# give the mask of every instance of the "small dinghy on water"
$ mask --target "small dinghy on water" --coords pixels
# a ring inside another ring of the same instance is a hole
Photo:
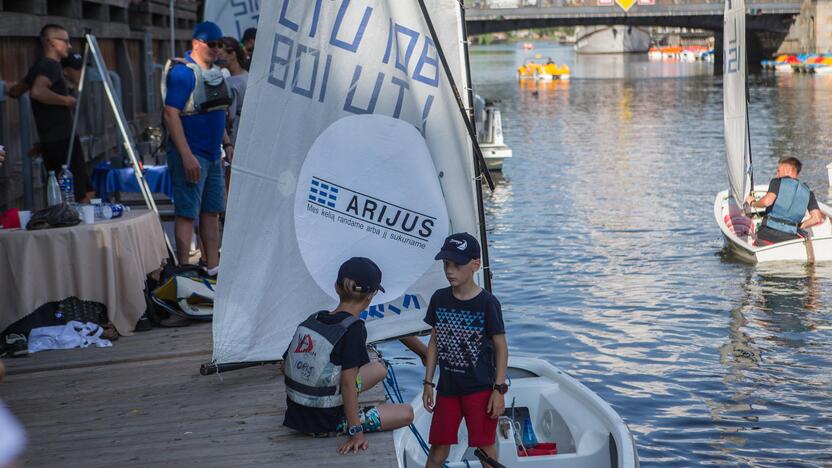
[[[785,242],[760,246],[755,243],[756,233],[763,218],[764,210],[747,211],[743,205],[746,195],[753,194],[758,198],[767,192],[767,185],[753,185],[747,102],[746,76],[747,71],[745,35],[745,0],[733,0],[725,3],[724,24],[724,76],[723,80],[724,108],[724,128],[728,174],[730,188],[717,194],[714,204],[714,215],[723,235],[726,248],[739,259],[751,263],[778,261],[790,261],[811,262],[832,260],[832,226],[829,219],[832,214],[832,208],[820,202],[819,207],[825,216],[823,223],[807,229],[807,237]]]
[[[558,368],[540,359],[510,356],[507,374],[511,384],[505,396],[506,410],[498,425],[496,442],[498,462],[508,468],[518,467],[575,468],[630,468],[639,466],[636,448],[631,433],[619,415],[600,397]],[[424,467],[427,460],[425,449],[411,428],[401,428],[394,434],[400,467]],[[467,447],[467,432],[465,425],[461,424],[457,445],[453,446],[446,464],[448,468],[482,467],[473,449]],[[412,402],[415,409],[414,429],[427,437],[432,416],[423,409],[421,392]],[[537,444],[528,446],[523,442],[536,438]]]

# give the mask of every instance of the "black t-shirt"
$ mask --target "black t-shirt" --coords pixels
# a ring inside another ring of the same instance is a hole
[[[59,141],[69,139],[72,125],[72,113],[68,107],[64,106],[44,104],[32,98],[31,105],[41,143]],[[27,74],[25,80],[30,86],[34,84],[36,78],[40,75],[44,76],[53,84],[48,88],[57,94],[64,96],[68,95],[68,88],[60,63],[49,58],[40,58],[32,67]]]
[[[452,287],[436,290],[432,297],[424,321],[435,328],[440,373],[437,391],[439,395],[465,395],[488,389],[495,383],[495,369],[493,335],[505,334],[500,302],[485,289],[473,299],[462,301],[453,296]]]
[[[773,193],[778,196],[782,178],[773,178],[769,185],[768,192]],[[809,211],[816,209],[820,209],[814,193],[810,191],[810,194],[807,209]],[[767,207],[766,212],[767,216],[770,213],[774,205],[772,204],[771,206]]]
[[[287,395],[287,408],[283,425],[295,430],[308,433],[333,432],[344,417],[343,405],[332,408],[313,408],[300,405],[290,400]],[[362,366],[370,361],[366,346],[367,334],[364,322],[359,320],[350,326],[330,354],[330,360],[333,364],[341,366],[345,370]],[[337,324],[351,315],[347,312],[341,311],[331,314],[326,311],[320,311],[316,319],[325,324]],[[284,353],[284,362],[287,355],[288,351]]]

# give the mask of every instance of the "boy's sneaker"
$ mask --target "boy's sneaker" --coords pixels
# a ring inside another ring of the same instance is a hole
[[[7,334],[4,338],[4,354],[13,357],[23,357],[28,355],[28,340],[24,335],[18,334]]]

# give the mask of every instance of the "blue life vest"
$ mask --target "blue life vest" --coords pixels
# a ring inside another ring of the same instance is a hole
[[[797,234],[797,230],[804,217],[809,201],[811,193],[810,189],[803,183],[795,179],[787,177],[781,178],[780,187],[776,199],[766,220],[766,226],[777,230],[791,234]]]

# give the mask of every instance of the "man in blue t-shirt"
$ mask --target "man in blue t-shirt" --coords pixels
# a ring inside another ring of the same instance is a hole
[[[221,157],[223,147],[229,163],[233,156],[233,147],[225,129],[226,104],[202,106],[216,95],[198,90],[221,90],[224,85],[219,69],[214,64],[218,53],[223,46],[221,29],[213,22],[203,22],[196,26],[193,33],[192,50],[188,51],[184,60],[172,65],[165,79],[164,118],[170,137],[168,148],[168,163],[172,180],[175,211],[175,231],[177,258],[183,264],[189,263],[189,250],[194,221],[199,215],[199,232],[202,243],[202,253],[207,273],[212,276],[217,274],[219,258],[219,215],[225,208],[223,171]],[[220,84],[212,89],[209,85],[218,80]],[[190,64],[197,64],[200,71],[195,71]],[[197,73],[201,81],[202,87],[197,86]]]

